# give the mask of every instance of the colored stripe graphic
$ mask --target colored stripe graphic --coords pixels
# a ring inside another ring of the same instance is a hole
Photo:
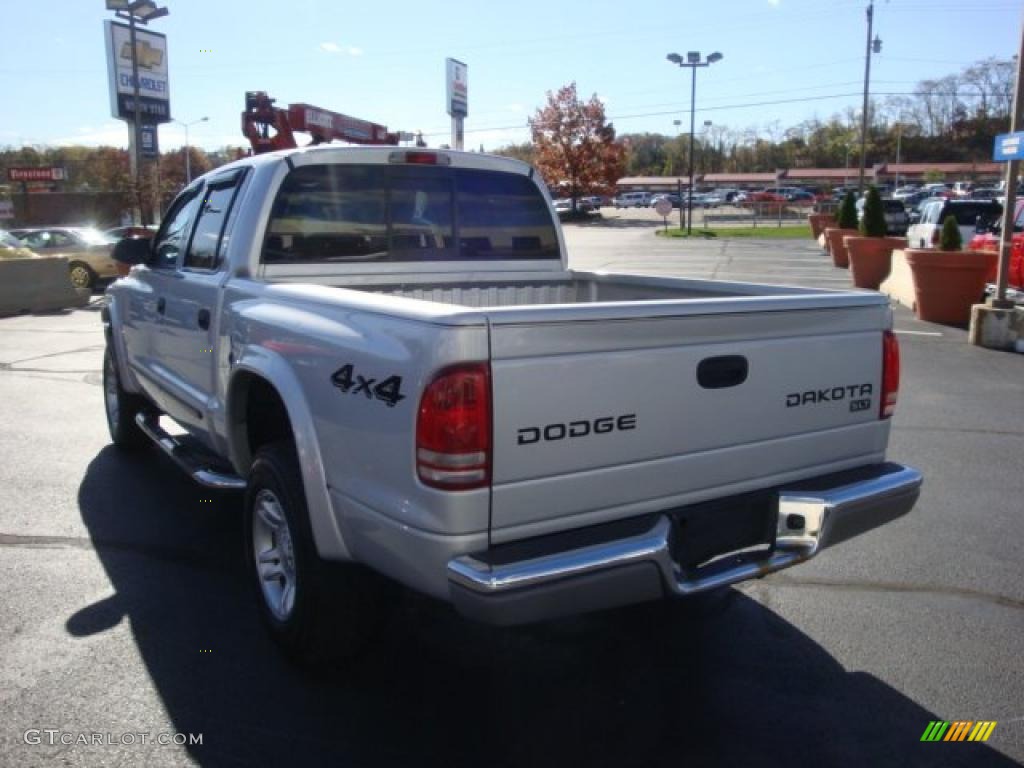
[[[939,741],[952,742],[961,742],[965,741],[983,742],[989,739],[998,721],[930,721],[920,739],[923,742],[935,742]]]

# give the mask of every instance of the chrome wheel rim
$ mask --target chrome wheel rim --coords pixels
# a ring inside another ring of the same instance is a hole
[[[76,265],[70,269],[70,278],[72,285],[76,288],[84,289],[90,287],[91,279],[88,269],[80,265]]]
[[[103,384],[104,392],[104,403],[110,429],[113,432],[116,428],[119,417],[119,411],[117,377],[113,357],[109,352],[106,356],[104,368]]]
[[[257,575],[265,603],[274,617],[280,621],[286,621],[294,610],[296,587],[296,570],[292,538],[282,505],[275,494],[270,489],[261,489],[256,496],[252,511],[252,543]]]

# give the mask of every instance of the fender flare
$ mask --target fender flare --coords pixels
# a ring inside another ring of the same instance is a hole
[[[298,378],[283,357],[263,347],[250,346],[246,349],[232,368],[226,391],[227,436],[231,462],[244,478],[247,474],[252,461],[241,426],[244,416],[236,413],[236,391],[242,376],[249,375],[261,378],[276,391],[287,411],[302,471],[302,480],[306,496],[310,525],[318,554],[326,560],[353,560],[352,556],[334,516],[313,417]]]

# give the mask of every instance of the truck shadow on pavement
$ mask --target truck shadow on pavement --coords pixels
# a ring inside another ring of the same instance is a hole
[[[869,673],[849,672],[800,630],[739,591],[730,590],[686,602],[658,603],[516,629],[496,629],[464,621],[446,606],[406,592],[379,642],[346,668],[319,673],[301,672],[287,663],[261,628],[243,571],[240,499],[200,490],[155,452],[130,457],[108,446],[90,464],[79,490],[80,511],[116,594],[79,610],[66,621],[72,636],[94,635],[129,617],[140,654],[177,732],[203,734],[203,745],[190,748],[190,756],[200,765],[535,766],[649,766],[794,764],[799,765],[1017,765],[984,744],[921,744],[920,738],[930,720],[940,719]]]

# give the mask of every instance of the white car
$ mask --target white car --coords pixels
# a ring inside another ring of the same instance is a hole
[[[651,195],[647,192],[623,192],[613,198],[613,204],[615,208],[642,207],[648,207],[651,203]]]
[[[949,200],[938,198],[924,203],[918,220],[910,226],[907,232],[908,245],[912,248],[927,248],[938,247],[943,223],[948,216],[953,215],[957,220],[963,244],[967,244],[980,229],[986,229],[999,219],[1003,206],[992,200]]]

